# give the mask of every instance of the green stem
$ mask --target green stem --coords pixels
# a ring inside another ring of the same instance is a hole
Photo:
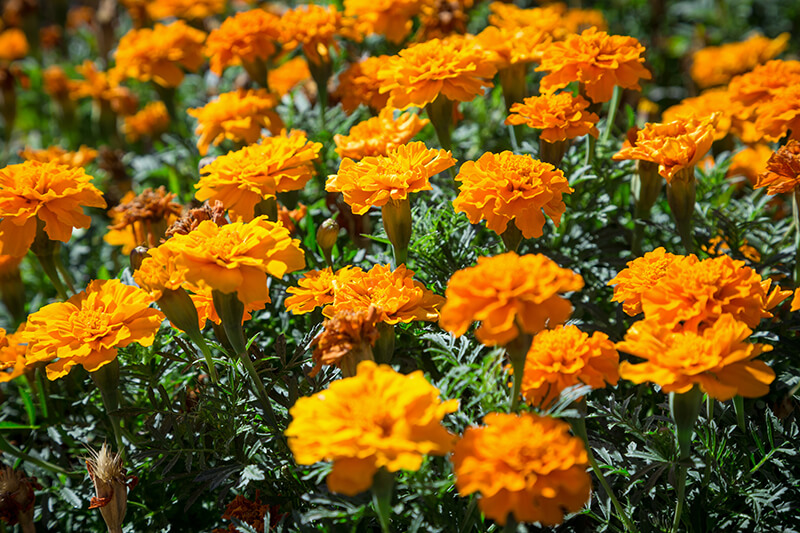
[[[48,254],[46,255],[38,255],[36,256],[41,266],[53,285],[60,299],[65,301],[69,299],[69,297],[66,289],[60,278],[54,258],[53,254]]]
[[[111,362],[90,374],[93,380],[100,391],[104,407],[111,423],[117,447],[117,452],[125,458],[125,449],[123,445],[121,430],[121,421],[118,415],[112,413],[118,410],[120,405],[119,382],[119,377],[120,367],[118,358],[114,358]]]
[[[503,529],[503,533],[516,533],[517,529],[517,522],[514,516],[513,512],[509,512],[508,517],[507,515],[506,523]]]
[[[743,397],[740,394],[733,397],[733,403],[738,425],[741,431],[746,432],[746,426]]]
[[[525,361],[532,342],[532,338],[530,334],[522,333],[522,329],[518,326],[519,333],[516,338],[505,346],[508,355],[513,369],[513,383],[510,409],[513,414],[518,411],[522,380],[524,375]]]
[[[685,495],[685,489],[688,467],[682,464],[679,468],[677,480],[677,500],[673,522],[671,530],[671,533],[677,533],[680,525],[683,510]]]
[[[614,124],[618,108],[622,90],[620,86],[615,86],[613,92],[612,98],[609,104],[608,117],[600,139],[603,143],[607,142]]]
[[[391,502],[393,490],[394,478],[393,473],[389,472],[384,468],[380,468],[374,475],[372,489],[372,499],[381,527],[382,533],[389,533],[391,530],[390,526],[391,516]]]
[[[471,531],[473,524],[475,520],[475,511],[477,507],[478,498],[473,494],[464,516],[463,520],[463,524],[460,529],[460,533],[465,533]]]
[[[702,393],[696,384],[692,389],[684,393],[679,394],[672,392],[669,396],[670,411],[675,424],[676,439],[679,452],[679,468],[676,482],[677,496],[677,503],[671,533],[676,533],[677,529],[680,524],[684,502],[687,473],[687,463],[691,454],[691,446],[695,423],[699,414],[702,402]]]
[[[796,187],[793,192],[792,199],[793,217],[795,228],[795,260],[794,277],[795,287],[800,286],[800,187]]]
[[[584,161],[584,165],[591,165],[594,159],[595,152],[596,140],[594,136],[588,135],[586,137],[586,152]]]
[[[55,262],[58,272],[60,272],[64,282],[69,290],[72,294],[76,294],[78,292],[75,288],[71,275],[68,270],[65,266],[62,259],[61,255],[60,253],[55,255]]]
[[[214,364],[212,352],[205,339],[199,332],[192,332],[186,331],[187,335],[191,339],[193,343],[199,347],[205,359],[209,376],[213,384],[218,384],[218,378]]]

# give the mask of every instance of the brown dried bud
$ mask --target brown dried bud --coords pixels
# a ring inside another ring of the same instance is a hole
[[[206,220],[211,220],[219,226],[227,224],[228,222],[223,204],[216,200],[212,206],[207,201],[199,208],[190,209],[186,214],[172,224],[166,231],[166,237],[170,237],[175,234],[188,234],[199,226],[200,223]]]
[[[379,333],[377,328],[378,312],[377,308],[371,304],[368,310],[344,310],[337,313],[330,319],[325,321],[323,329],[311,343],[315,348],[313,354],[315,366],[310,373],[310,377],[315,376],[323,365],[336,365],[342,370],[342,374],[346,377],[354,376],[359,362],[366,360],[374,360],[372,347],[378,339]]]
[[[105,442],[99,451],[90,450],[90,456],[86,461],[86,467],[95,488],[96,496],[91,499],[89,509],[99,508],[102,516],[107,526],[109,533],[121,533],[123,520],[126,512],[127,504],[127,492],[139,482],[137,476],[128,476],[124,467],[121,455],[113,453]]]
[[[23,472],[10,467],[6,467],[0,471],[0,520],[9,525],[20,524],[22,532],[34,532],[33,518],[34,514],[34,489],[41,489],[35,478],[27,478]]]

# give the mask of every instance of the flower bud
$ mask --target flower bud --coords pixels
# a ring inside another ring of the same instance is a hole
[[[383,224],[388,237],[393,247],[395,262],[395,267],[406,263],[408,247],[411,238],[412,228],[412,223],[410,201],[407,199],[396,201],[393,200],[386,203],[382,208]]]
[[[328,266],[333,267],[332,254],[332,250],[336,243],[340,229],[339,224],[333,219],[329,218],[320,225],[316,233],[316,240],[325,257]]]
[[[90,456],[86,461],[86,466],[97,495],[91,499],[89,509],[99,508],[109,533],[121,533],[123,520],[127,510],[127,492],[139,482],[137,476],[128,476],[124,467],[121,455],[112,453],[105,442],[99,451],[90,450]]]
[[[141,266],[143,261],[149,256],[148,252],[148,248],[143,246],[138,246],[132,250],[129,257],[131,269],[136,272]]]

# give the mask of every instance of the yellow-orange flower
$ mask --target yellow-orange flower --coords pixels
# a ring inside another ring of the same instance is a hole
[[[755,125],[756,130],[763,134],[763,138],[769,141],[779,141],[791,130],[791,139],[800,139],[800,85],[793,85],[780,91],[770,100],[759,105],[757,109],[757,119]]]
[[[241,217],[248,221],[255,217],[255,205],[267,198],[274,198],[277,193],[302,189],[311,178],[314,172],[313,162],[317,159],[322,144],[308,141],[305,132],[296,129],[288,134],[284,133],[278,136],[263,138],[259,144],[251,145],[219,157],[201,169],[203,175],[195,186],[197,199],[201,201],[210,200],[218,200],[230,211],[233,217]]]
[[[86,60],[83,64],[76,66],[75,70],[85,78],[74,82],[74,89],[69,96],[74,99],[89,97],[100,104],[109,106],[113,112],[123,116],[135,113],[138,106],[138,100],[129,89],[120,85],[119,71],[115,70],[106,72],[98,70],[92,61]]]
[[[265,217],[258,217],[247,223],[237,222],[220,226],[211,221],[201,222],[195,230],[187,234],[176,234],[168,240],[170,248],[177,253],[176,268],[183,273],[186,280],[204,290],[209,288],[226,294],[237,293],[239,300],[245,304],[256,302],[263,304],[270,301],[267,286],[266,274],[279,278],[305,266],[304,253],[299,247],[299,240],[292,240],[287,229],[279,224],[267,221]]]
[[[722,139],[731,131],[732,121],[732,104],[727,88],[718,88],[704,91],[700,96],[684,99],[681,103],[664,110],[662,117],[663,122],[667,123],[695,118],[702,119],[716,116],[714,135],[714,140]]]
[[[618,378],[619,355],[612,342],[605,333],[595,332],[590,336],[573,325],[568,325],[542,331],[535,336],[526,357],[521,392],[529,404],[536,406],[547,406],[557,399],[562,391],[569,387],[580,384],[588,385],[594,389],[604,388],[605,384],[616,385]]]
[[[769,157],[766,167],[766,171],[758,176],[757,182],[754,188],[759,188],[768,187],[767,193],[771,195],[790,192],[796,189],[800,184],[800,142],[791,139],[786,145],[781,147]]]
[[[118,349],[135,342],[143,346],[150,346],[164,318],[160,311],[150,308],[151,298],[146,292],[137,287],[126,285],[118,280],[95,280],[90,283],[87,288],[64,302],[47,305],[29,316],[22,338],[29,344],[27,355],[28,363],[57,359],[46,367],[48,379],[53,380],[67,375],[73,366],[80,364],[89,372],[94,372],[115,359]]]
[[[671,264],[683,257],[666,252],[663,247],[659,247],[641,257],[628,262],[626,268],[620,271],[607,285],[614,286],[614,295],[611,301],[623,303],[623,309],[629,316],[634,316],[642,312],[641,298],[643,293],[655,286],[666,275]]]
[[[348,113],[352,113],[362,104],[378,111],[385,107],[390,96],[381,92],[382,83],[378,76],[378,69],[388,61],[389,56],[369,57],[357,63],[352,64],[339,75],[339,85],[335,93],[341,100],[342,108]]]
[[[486,219],[488,228],[501,235],[506,229],[508,224],[513,221],[525,238],[541,237],[545,219],[542,211],[558,226],[560,219],[566,208],[561,195],[573,192],[562,172],[550,164],[536,160],[527,155],[516,155],[506,151],[499,154],[487,152],[476,161],[468,161],[464,163],[455,179],[461,182],[459,196],[452,202],[456,212],[465,212],[473,224]]]
[[[745,323],[737,321],[731,314],[725,314],[701,332],[691,328],[674,330],[654,320],[644,320],[636,323],[629,329],[624,341],[617,344],[618,349],[647,360],[638,364],[622,362],[619,369],[620,376],[635,383],[652,382],[660,385],[664,392],[685,393],[696,384],[711,397],[724,402],[736,395],[747,397],[759,397],[768,393],[770,383],[776,378],[773,370],[762,361],[753,360],[759,355],[772,349],[769,345],[746,343],[746,339],[752,332]]]
[[[43,88],[47,94],[59,102],[66,102],[77,89],[79,82],[69,79],[61,66],[57,65],[51,65],[42,71]]]
[[[160,99],[149,103],[141,110],[135,114],[125,118],[122,130],[129,142],[135,142],[144,137],[155,137],[168,130],[170,123],[170,118],[166,106]]]
[[[597,138],[598,132],[596,125],[600,117],[588,110],[590,103],[581,96],[573,96],[569,91],[557,94],[547,94],[525,98],[523,103],[514,103],[510,110],[510,114],[505,123],[512,125],[525,125],[532,128],[541,130],[540,138],[551,143],[567,140],[589,134]]]
[[[295,314],[304,314],[312,311],[318,307],[322,307],[333,303],[334,297],[335,283],[339,282],[340,276],[352,272],[348,266],[334,273],[329,267],[320,271],[312,270],[305,273],[303,277],[299,279],[297,287],[289,287],[286,291],[289,295],[284,302],[286,309]]]
[[[694,53],[692,59],[691,75],[694,81],[701,87],[708,87],[727,84],[733,76],[747,72],[762,63],[777,56],[786,48],[790,37],[789,33],[783,33],[773,40],[760,35],[754,35],[744,41],[703,48]]]
[[[168,25],[156,24],[154,28],[132,29],[121,38],[116,53],[116,69],[122,76],[146,82],[151,80],[164,87],[178,87],[184,78],[182,67],[191,72],[196,71],[203,63],[202,46],[206,36],[204,32],[188,26],[184,21],[180,20]]]
[[[800,309],[800,289],[796,289],[798,290],[795,290],[793,298],[790,305],[790,311],[794,312]]]
[[[227,4],[227,0],[153,0],[148,2],[147,7],[147,11],[150,17],[156,20],[160,20],[173,17],[189,20],[195,20],[204,19],[224,12]]]
[[[65,242],[69,241],[73,228],[88,228],[92,219],[83,213],[81,207],[107,207],[101,192],[91,184],[92,177],[86,174],[82,168],[73,168],[53,162],[27,161],[21,164],[9,165],[0,171],[0,254],[13,255],[19,257],[24,256],[33,242],[37,232],[37,224],[43,223],[45,232],[50,239]]]
[[[716,115],[702,119],[684,119],[664,124],[654,123],[647,124],[637,132],[635,144],[626,143],[620,151],[613,156],[614,160],[638,159],[659,164],[659,172],[669,183],[679,171],[693,167],[700,162],[710,149],[714,139]]]
[[[563,17],[566,11],[566,6],[562,3],[557,2],[546,6],[528,9],[521,8],[512,3],[497,2],[490,3],[490,9],[492,13],[489,17],[490,24],[499,28],[511,30],[526,29],[534,29],[551,35],[555,38],[560,39],[566,36],[566,32],[563,26]]]
[[[417,114],[409,112],[400,114],[396,119],[393,110],[387,107],[382,110],[379,115],[358,123],[351,128],[347,135],[336,134],[333,139],[337,146],[336,151],[342,158],[350,158],[354,160],[359,160],[369,156],[388,156],[391,151],[397,147],[407,143],[429,123],[429,119],[421,119]]]
[[[788,87],[800,83],[800,61],[778,60],[773,60],[756,67],[751,71],[733,78],[729,84],[728,91],[732,102],[737,105],[737,114],[753,110],[754,106],[771,100],[780,92]]]
[[[291,234],[294,234],[296,230],[296,224],[298,223],[306,217],[308,210],[307,206],[299,202],[296,208],[291,210],[282,204],[278,204],[278,220],[288,229]]]
[[[187,113],[197,119],[198,125],[195,131],[200,137],[196,143],[202,156],[206,154],[211,144],[218,145],[226,139],[247,144],[255,143],[261,135],[262,128],[266,128],[275,136],[284,128],[283,122],[274,109],[278,102],[277,98],[265,90],[240,90],[221,94],[218,99],[212,101],[201,108],[188,109]]]
[[[367,157],[357,162],[347,158],[343,159],[340,165],[338,174],[329,176],[326,185],[326,191],[343,193],[345,202],[350,205],[354,214],[364,214],[372,207],[381,207],[390,201],[405,200],[410,193],[433,189],[429,181],[430,177],[455,165],[455,160],[449,151],[444,150],[428,149],[423,142],[415,142],[405,145],[401,145],[390,151],[387,156]]]
[[[330,491],[350,495],[355,495],[370,488],[375,473],[383,467],[390,472],[401,470],[419,470],[425,454],[444,455],[451,450],[455,439],[441,424],[444,415],[457,411],[458,400],[442,402],[439,398],[439,391],[428,382],[420,370],[405,376],[396,372],[391,367],[364,360],[358,367],[356,376],[332,382],[328,389],[313,396],[299,399],[290,410],[292,421],[285,433],[297,464],[308,465],[321,461],[333,461],[333,468],[327,480]]]
[[[610,100],[615,86],[627,89],[640,89],[639,79],[651,79],[651,74],[643,65],[645,48],[634,37],[610,35],[593,27],[584,31],[579,35],[572,35],[562,42],[555,42],[544,48],[540,66],[535,70],[549,72],[540,82],[540,91],[549,92],[566,87],[569,83],[577,81],[581,83],[586,96],[594,102],[604,102]]]
[[[756,184],[759,175],[767,171],[767,163],[773,153],[773,151],[768,144],[760,143],[755,145],[746,147],[734,155],[727,175],[730,178],[740,176],[745,176],[752,186]]]
[[[19,152],[19,155],[22,159],[30,161],[38,161],[43,163],[54,162],[74,168],[79,167],[84,167],[96,159],[98,151],[82,144],[77,151],[69,151],[59,146],[51,146],[45,149],[35,150],[37,149],[27,148]]]
[[[308,82],[311,78],[311,74],[306,60],[299,56],[289,60],[277,67],[268,71],[267,78],[269,87],[273,91],[280,97],[290,92],[296,86],[301,83]]]
[[[583,288],[583,278],[569,269],[561,268],[553,261],[541,254],[519,256],[514,251],[496,256],[479,258],[476,266],[457,271],[449,280],[445,296],[446,302],[440,312],[440,326],[457,336],[463,335],[473,321],[481,321],[481,326],[475,331],[478,340],[487,345],[505,345],[522,333],[536,333],[547,327],[553,327],[566,321],[572,312],[572,304],[560,294]]]
[[[0,32],[0,60],[11,61],[23,58],[27,56],[29,49],[28,42],[23,31],[17,28],[10,28]]]
[[[412,31],[412,17],[420,11],[422,0],[344,0],[344,13],[346,17],[353,17],[359,28],[367,35],[378,34],[384,35],[388,41],[398,44]]]
[[[276,52],[276,44],[280,37],[280,17],[261,9],[255,9],[250,11],[240,12],[225,19],[220,26],[209,34],[205,46],[205,55],[209,57],[211,70],[221,76],[226,67],[243,63],[251,63],[269,60]]]
[[[22,337],[26,324],[22,324],[16,332],[12,334],[6,334],[6,331],[0,328],[0,383],[8,382],[23,374],[27,363],[26,354],[28,348],[27,343]]]
[[[520,415],[491,413],[484,417],[484,426],[473,426],[466,429],[463,436],[457,443],[451,458],[456,478],[455,483],[461,497],[480,492],[479,507],[486,517],[504,526],[510,513],[517,522],[539,522],[547,527],[562,523],[565,513],[579,511],[590,497],[591,479],[586,471],[588,456],[582,440],[569,434],[570,425],[563,421],[530,413]]]
[[[478,46],[463,39],[450,39],[444,40],[434,39],[423,43],[413,44],[391,57],[379,67],[378,76],[381,83],[380,93],[389,93],[388,105],[400,109],[405,109],[411,106],[422,107],[434,101],[440,94],[453,101],[470,101],[483,92],[484,88],[493,86],[492,81],[497,69],[489,59],[489,53]]]
[[[581,32],[591,27],[595,27],[599,30],[607,31],[608,24],[602,12],[596,9],[588,9],[572,8],[567,10],[562,20],[563,28],[568,34]]]
[[[528,27],[512,29],[489,26],[476,36],[477,42],[482,48],[491,52],[491,59],[499,70],[518,64],[523,64],[540,61],[544,46],[552,42],[552,35],[535,27]]]
[[[280,24],[282,30],[281,41],[285,50],[290,50],[302,45],[303,52],[307,60],[316,65],[322,65],[330,62],[329,46],[336,46],[335,37],[341,29],[341,15],[333,5],[324,6],[309,4],[285,11],[281,17]]]

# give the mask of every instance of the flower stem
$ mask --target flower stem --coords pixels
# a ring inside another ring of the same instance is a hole
[[[679,468],[676,482],[677,498],[676,509],[671,531],[676,533],[680,524],[684,502],[687,473],[687,462],[691,453],[691,445],[694,428],[702,403],[702,393],[697,385],[687,392],[679,394],[670,392],[669,401],[671,414],[675,424],[676,440],[679,452]]]
[[[795,260],[794,277],[795,287],[800,286],[800,187],[796,187],[793,192],[792,199],[793,217],[795,228]]]
[[[115,438],[118,453],[125,457],[125,449],[122,442],[120,419],[118,415],[112,413],[118,410],[120,405],[119,392],[119,375],[120,369],[119,360],[115,357],[112,361],[90,374],[93,380],[100,391],[104,407],[111,423]]]
[[[596,143],[596,138],[590,135],[586,135],[586,152],[584,161],[584,165],[591,165],[594,159]]]
[[[218,378],[214,364],[211,350],[202,334],[196,334],[193,332],[187,332],[187,336],[191,339],[193,343],[199,347],[204,357],[209,375],[210,378],[214,384],[218,384]]]
[[[374,475],[372,489],[372,499],[381,527],[382,533],[389,533],[391,530],[390,526],[391,514],[391,502],[393,490],[394,479],[394,475],[384,468],[380,468]]]
[[[521,385],[524,374],[525,361],[532,342],[532,338],[529,334],[522,333],[521,328],[518,327],[520,332],[516,338],[505,346],[512,366],[513,372],[513,384],[510,409],[513,414],[518,411],[519,404]]]
[[[507,515],[506,523],[503,529],[503,533],[516,533],[517,529],[517,522],[514,516],[513,512],[509,512],[508,517]]]
[[[737,424],[742,432],[746,432],[746,425],[744,407],[743,397],[740,395],[736,395],[733,399],[734,410],[736,415],[737,420]]]
[[[607,142],[609,138],[611,130],[613,127],[618,109],[622,90],[620,86],[614,86],[613,94],[609,106],[608,114],[606,123],[600,139],[603,143]]]

